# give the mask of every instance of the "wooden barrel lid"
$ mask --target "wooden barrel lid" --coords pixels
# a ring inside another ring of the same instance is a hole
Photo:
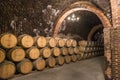
[[[6,34],[2,34],[0,37],[0,44],[5,48],[11,48],[15,47],[17,43],[17,39],[16,36],[10,33],[4,33]]]
[[[15,47],[11,49],[10,49],[8,53],[7,54],[7,58],[12,61],[17,62],[22,61],[24,59],[25,55],[25,51],[20,47]]]
[[[60,47],[64,47],[65,45],[65,40],[61,38],[57,38],[56,41],[57,39],[57,46]]]
[[[0,48],[0,63],[4,61],[5,59],[5,55],[6,57],[5,53],[6,54],[4,50]]]
[[[38,70],[43,70],[45,68],[46,64],[45,60],[43,58],[39,58],[33,62],[34,68]]]
[[[87,47],[84,47],[80,46],[79,49],[81,52],[85,52],[86,48]]]
[[[74,53],[74,48],[70,47],[68,49],[68,53],[71,55],[75,54]]]
[[[66,42],[66,47],[71,47],[72,45],[72,39],[67,39]]]
[[[77,45],[77,41],[73,39],[72,42],[72,47],[76,47]]]
[[[27,58],[35,60],[36,59],[41,55],[39,49],[36,47],[33,47],[29,48],[26,52],[26,56]]]
[[[72,61],[75,62],[77,61],[77,56],[76,55],[72,55],[71,58]]]
[[[65,61],[64,62],[64,57],[62,56],[58,56],[56,59],[57,64],[59,65],[63,65]]]
[[[65,59],[65,61],[68,65],[71,61],[71,56],[68,55],[64,57]]]
[[[56,61],[54,57],[50,57],[45,61],[47,61],[47,65],[51,68],[55,67],[56,63]]]
[[[5,79],[6,80],[14,75],[16,70],[14,63],[13,63],[9,61],[4,61],[4,62],[0,64],[0,77],[1,79]]]
[[[51,52],[50,48],[46,47],[42,49],[41,48],[41,53],[44,58],[49,58],[51,56]]]
[[[84,40],[80,41],[79,41],[78,45],[79,43],[79,46],[83,46],[83,47],[87,46],[88,42]]]
[[[54,47],[53,49],[52,47],[52,51],[51,49],[53,56],[55,56],[56,57],[60,55],[61,53],[60,49],[56,47]]]
[[[17,67],[18,72],[22,73],[23,74],[27,74],[31,72],[33,68],[33,65],[31,61],[27,59],[22,60],[19,64],[18,62]]]
[[[80,50],[79,52],[79,47],[75,47],[74,49],[74,53],[77,54],[79,54]]]
[[[68,49],[66,47],[62,47],[64,48],[61,48],[61,54],[64,56],[68,54]]]
[[[32,37],[32,36],[25,34],[23,35],[22,35],[18,37],[18,41],[19,45],[20,45],[25,48],[29,48],[32,47],[32,46],[34,42],[33,38]]]
[[[55,47],[57,44],[57,40],[56,39],[51,37],[47,37],[48,45],[50,47]]]
[[[40,48],[42,48],[46,46],[47,45],[47,41],[45,37],[43,36],[39,36],[34,38],[35,42],[36,45]]]

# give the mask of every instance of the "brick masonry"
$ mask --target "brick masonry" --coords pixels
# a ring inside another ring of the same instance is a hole
[[[9,32],[13,33],[17,35],[24,34],[29,34],[34,36],[35,35],[39,34],[45,36],[51,36],[52,34],[55,23],[58,17],[67,6],[75,2],[80,1],[89,1],[97,6],[97,8],[101,9],[108,18],[111,22],[112,21],[111,14],[111,9],[110,5],[110,0],[74,0],[18,0],[2,0],[0,3],[0,34],[5,32]],[[116,33],[113,29],[112,31],[113,31],[110,38],[110,30],[109,28],[105,28],[104,30],[105,36],[104,35],[105,45],[105,53],[108,67],[106,68],[106,76],[109,78],[111,78],[111,68],[108,68],[111,67],[111,42],[112,41],[115,42],[115,41],[114,40],[115,38],[118,43],[119,38],[118,40],[119,35],[112,35],[112,34]],[[120,0],[111,0],[111,2],[114,4],[111,4],[112,6],[113,14],[115,14],[115,16],[113,15],[113,21],[114,25],[120,26],[119,25],[120,21],[119,17],[115,17],[118,16],[120,15],[116,14],[119,10],[117,12],[116,8],[117,10],[120,4],[119,3],[119,2],[115,2]],[[117,4],[115,3],[118,3],[118,6],[114,6]],[[115,46],[115,44],[117,45],[118,44],[115,43],[113,49]],[[111,37],[114,37],[112,38],[110,42]],[[116,47],[119,48],[118,46]]]
[[[81,0],[49,0],[18,0],[2,0],[0,3],[0,33],[9,32],[11,32],[17,35],[24,34],[29,34],[34,36],[34,35],[38,34],[46,36],[52,35],[52,31],[54,27],[54,25],[58,17],[64,9],[68,7],[68,5],[72,4],[73,3],[79,1],[83,1]],[[104,2],[100,0],[82,0],[85,1],[89,1],[96,5],[99,9],[103,10],[103,11],[109,19],[110,20],[111,20],[110,5],[110,4],[109,0],[104,0]]]

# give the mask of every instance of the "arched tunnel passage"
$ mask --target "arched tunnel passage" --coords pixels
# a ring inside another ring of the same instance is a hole
[[[93,13],[89,11],[81,10],[83,11],[77,11],[73,13],[72,13],[65,18],[60,28],[59,29],[58,36],[66,36],[73,37],[79,40],[89,40],[98,41],[98,38],[100,42],[101,40],[99,39],[104,39],[100,36],[103,34],[103,28],[102,23],[98,17]]]
[[[83,40],[96,42],[100,44],[100,46],[96,48],[102,48],[102,50],[98,50],[96,49],[94,53],[94,51],[92,52],[84,52],[85,56],[90,54],[93,53],[95,54],[102,53],[102,56],[104,55],[104,36],[103,29],[105,28],[103,23],[99,17],[94,13],[89,11],[83,10],[79,10],[81,11],[76,11],[68,15],[63,21],[58,30],[57,36],[62,37],[73,38],[77,40],[78,41],[79,41]],[[102,65],[101,67],[105,66],[104,61],[102,61]],[[86,49],[87,51],[87,48],[91,48],[92,47],[87,47]],[[101,59],[101,60],[105,58],[102,57]],[[103,76],[103,73],[99,73],[102,74]],[[95,72],[94,69],[93,72]],[[104,72],[103,69],[102,72]]]

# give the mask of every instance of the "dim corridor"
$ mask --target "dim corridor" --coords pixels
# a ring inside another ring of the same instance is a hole
[[[8,80],[105,80],[104,77],[103,70],[104,72],[104,57],[95,57],[97,58],[88,59],[79,61],[75,63],[67,64],[65,64],[62,66],[51,69],[47,69],[43,71],[39,72],[41,71],[37,71],[36,73],[36,71],[31,73],[27,75],[22,76],[20,75],[14,76],[14,78]]]

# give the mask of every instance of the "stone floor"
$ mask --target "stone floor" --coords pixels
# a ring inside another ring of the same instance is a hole
[[[47,69],[43,71],[39,72],[40,71],[33,72],[30,74],[22,76],[24,75],[18,75],[11,79],[8,80],[105,80],[104,77],[103,71],[104,63],[104,57],[97,57],[95,58],[89,59],[76,62],[77,63],[65,64],[63,66],[57,67],[53,69]]]

